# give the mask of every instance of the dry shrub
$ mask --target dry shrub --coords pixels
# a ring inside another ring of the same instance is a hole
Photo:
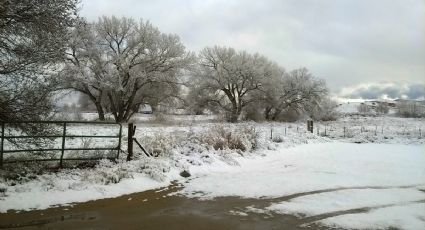
[[[245,126],[241,126],[233,128],[229,127],[225,127],[224,125],[220,125],[212,128],[200,134],[198,137],[201,143],[211,146],[216,150],[223,150],[227,149],[234,150],[239,150],[243,152],[252,150],[256,148],[257,144],[258,135],[252,127]]]
[[[109,184],[114,184],[119,183],[122,179],[129,178],[133,177],[131,170],[124,164],[122,162],[117,164],[107,159],[104,159],[99,161],[95,168],[92,170],[85,170],[82,176],[82,181],[88,181],[100,184],[108,185]]]
[[[156,132],[152,135],[146,136],[141,139],[143,145],[147,152],[154,155],[155,156],[170,156],[171,154],[172,149],[176,148],[177,144],[176,137],[175,135],[168,134],[161,132]]]
[[[273,137],[272,141],[276,143],[282,143],[284,141],[283,138],[284,137],[278,136],[274,137]]]

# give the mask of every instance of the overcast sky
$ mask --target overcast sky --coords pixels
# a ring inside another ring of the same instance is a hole
[[[362,97],[371,96],[377,89],[380,93],[398,97],[418,94],[423,97],[425,88],[425,0],[272,0],[159,0],[155,1],[141,0],[82,0],[81,15],[94,22],[100,15],[114,15],[149,20],[163,32],[178,34],[189,50],[197,51],[207,46],[222,45],[260,53],[277,62],[288,70],[300,67],[307,67],[316,76],[325,79],[332,92],[349,97]],[[411,93],[410,88],[414,89],[416,93]]]

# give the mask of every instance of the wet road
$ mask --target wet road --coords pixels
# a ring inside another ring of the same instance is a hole
[[[76,204],[71,207],[58,207],[45,210],[14,213],[0,214],[0,229],[154,229],[183,229],[187,230],[194,229],[239,229],[243,230],[254,229],[320,229],[319,226],[310,225],[306,227],[300,226],[306,222],[294,216],[265,213],[257,213],[251,212],[244,216],[232,214],[232,212],[242,211],[248,206],[267,206],[270,202],[266,199],[243,199],[235,197],[218,198],[214,200],[200,200],[177,196],[166,196],[170,193],[177,190],[177,186],[172,186],[166,189],[142,192],[111,199],[105,199]]]

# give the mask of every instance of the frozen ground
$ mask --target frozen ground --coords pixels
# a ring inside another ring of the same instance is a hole
[[[349,117],[333,122],[316,123],[314,133],[306,133],[305,123],[261,123],[219,124],[214,117],[184,116],[172,116],[160,124],[154,123],[152,115],[142,115],[134,119],[139,121],[136,136],[149,151],[159,151],[160,158],[146,158],[139,151],[134,161],[129,162],[121,161],[116,165],[104,160],[93,169],[67,169],[57,172],[24,175],[19,174],[11,179],[0,179],[0,211],[42,209],[53,206],[117,196],[166,186],[176,180],[185,186],[178,194],[203,199],[211,199],[221,196],[234,196],[264,199],[264,206],[248,206],[243,210],[229,210],[229,213],[244,215],[254,212],[267,213],[271,215],[282,213],[308,218],[312,224],[350,228],[382,228],[421,229],[425,219],[424,195],[425,185],[424,119]],[[249,151],[237,149],[216,149],[211,146],[218,141],[230,142],[227,135],[240,137],[241,145],[247,147]],[[210,132],[218,126],[229,130],[224,138]],[[189,180],[178,176],[182,170],[188,170],[192,175]],[[257,141],[253,150],[252,133],[248,135],[244,130],[255,133]],[[108,144],[91,141],[92,146]],[[70,131],[77,133],[87,131],[75,129]],[[110,131],[103,131],[101,135],[107,135]]]
[[[203,199],[212,199],[216,197],[231,196],[238,196],[246,198],[256,198],[268,200],[262,207],[247,206],[244,211],[238,211],[242,216],[250,212],[292,214],[310,218],[312,223],[317,223],[339,227],[369,229],[386,229],[390,227],[405,229],[422,229],[425,225],[425,193],[422,189],[425,185],[425,154],[423,146],[414,146],[387,144],[353,144],[337,143],[310,144],[264,152],[265,157],[250,159],[244,158],[238,160],[240,166],[234,167],[222,165],[217,165],[213,167],[194,167],[192,171],[196,177],[186,183],[180,194]]]

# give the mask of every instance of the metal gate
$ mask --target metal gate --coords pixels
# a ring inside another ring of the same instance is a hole
[[[59,161],[59,167],[63,167],[63,161],[97,160],[105,158],[112,159],[118,159],[121,149],[122,125],[114,122],[99,122],[77,121],[12,121],[10,122],[1,122],[0,159],[0,168],[2,168],[4,164],[31,161]],[[55,144],[61,146],[43,148],[26,146],[22,148],[5,149],[5,144],[7,141],[12,142],[21,139],[29,139],[34,138],[55,140]],[[114,135],[94,135],[74,134],[68,131],[70,127],[75,126],[102,126],[100,125],[113,127],[118,132]],[[53,125],[60,134],[36,135],[24,135],[20,133],[13,132],[14,127],[25,125]],[[117,145],[112,147],[68,147],[69,139],[77,139],[79,138],[83,139],[85,138],[108,139],[117,141]],[[33,152],[56,152],[60,153],[59,157],[26,159],[22,160],[16,159],[8,160],[8,158],[4,156],[5,154],[26,153],[30,153]],[[117,153],[112,156],[104,157],[66,157],[65,154],[68,151],[112,151]],[[9,133],[5,133],[8,128]]]

